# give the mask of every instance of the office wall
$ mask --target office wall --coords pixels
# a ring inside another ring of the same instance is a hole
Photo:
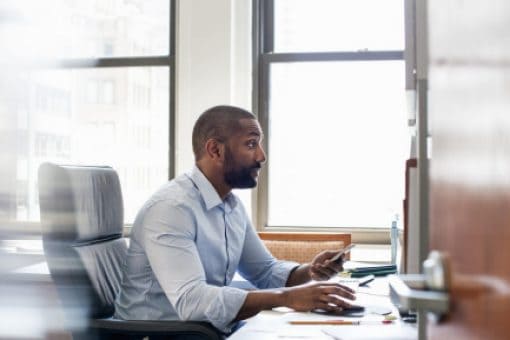
[[[185,0],[178,1],[177,12],[176,50],[177,54],[176,73],[176,122],[177,126],[176,175],[188,171],[194,162],[191,144],[191,133],[193,125],[200,113],[212,106],[222,104],[228,104],[237,105],[247,109],[251,109],[251,0]]]

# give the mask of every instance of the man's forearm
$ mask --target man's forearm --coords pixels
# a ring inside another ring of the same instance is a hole
[[[286,299],[284,290],[278,290],[273,290],[250,291],[247,296],[245,301],[238,313],[236,320],[243,320],[252,316],[258,313],[263,310],[268,310],[280,306],[284,306],[286,303],[285,299]]]
[[[323,283],[307,284],[294,287],[284,288],[272,290],[252,291],[248,293],[244,302],[236,317],[236,321],[248,318],[263,310],[268,310],[278,306],[282,306],[291,308],[297,311],[308,311],[319,308],[334,312],[340,312],[344,308],[352,306],[342,298],[355,299],[353,290],[336,283],[331,283],[325,282]],[[296,268],[299,269],[307,269],[305,268]]]
[[[286,285],[288,287],[294,286],[298,285],[303,284],[311,280],[310,271],[310,264],[302,264],[292,271],[287,280]]]

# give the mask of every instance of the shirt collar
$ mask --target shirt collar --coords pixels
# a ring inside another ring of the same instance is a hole
[[[191,172],[189,176],[198,189],[204,201],[207,211],[217,206],[221,206],[223,202],[220,197],[216,190],[210,182],[206,177],[196,165],[194,165]],[[230,192],[224,200],[228,205],[230,209],[226,210],[232,210],[236,207],[237,203],[234,195]]]

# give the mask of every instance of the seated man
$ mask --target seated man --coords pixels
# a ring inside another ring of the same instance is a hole
[[[251,224],[241,201],[231,192],[233,188],[252,188],[256,186],[258,173],[266,155],[261,147],[262,131],[254,115],[242,109],[229,106],[218,106],[205,111],[198,119],[193,130],[192,141],[196,164],[190,173],[182,175],[164,185],[142,207],[135,220],[131,235],[131,241],[123,272],[121,291],[116,303],[116,317],[130,320],[181,320],[208,321],[223,332],[229,332],[236,322],[254,315],[259,311],[285,305],[298,311],[307,311],[320,308],[332,312],[339,312],[350,305],[338,296],[354,300],[353,290],[338,284],[328,283],[303,284],[311,280],[327,280],[342,269],[342,261],[330,261],[336,252],[324,251],[317,255],[311,264],[300,265],[296,263],[276,260],[267,250]],[[247,291],[229,286],[236,271],[260,290]]]

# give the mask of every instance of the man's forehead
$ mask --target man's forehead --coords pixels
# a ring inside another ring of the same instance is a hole
[[[240,133],[243,135],[251,135],[262,136],[263,134],[259,123],[256,119],[244,118],[239,120],[239,123],[241,127],[241,129]]]

